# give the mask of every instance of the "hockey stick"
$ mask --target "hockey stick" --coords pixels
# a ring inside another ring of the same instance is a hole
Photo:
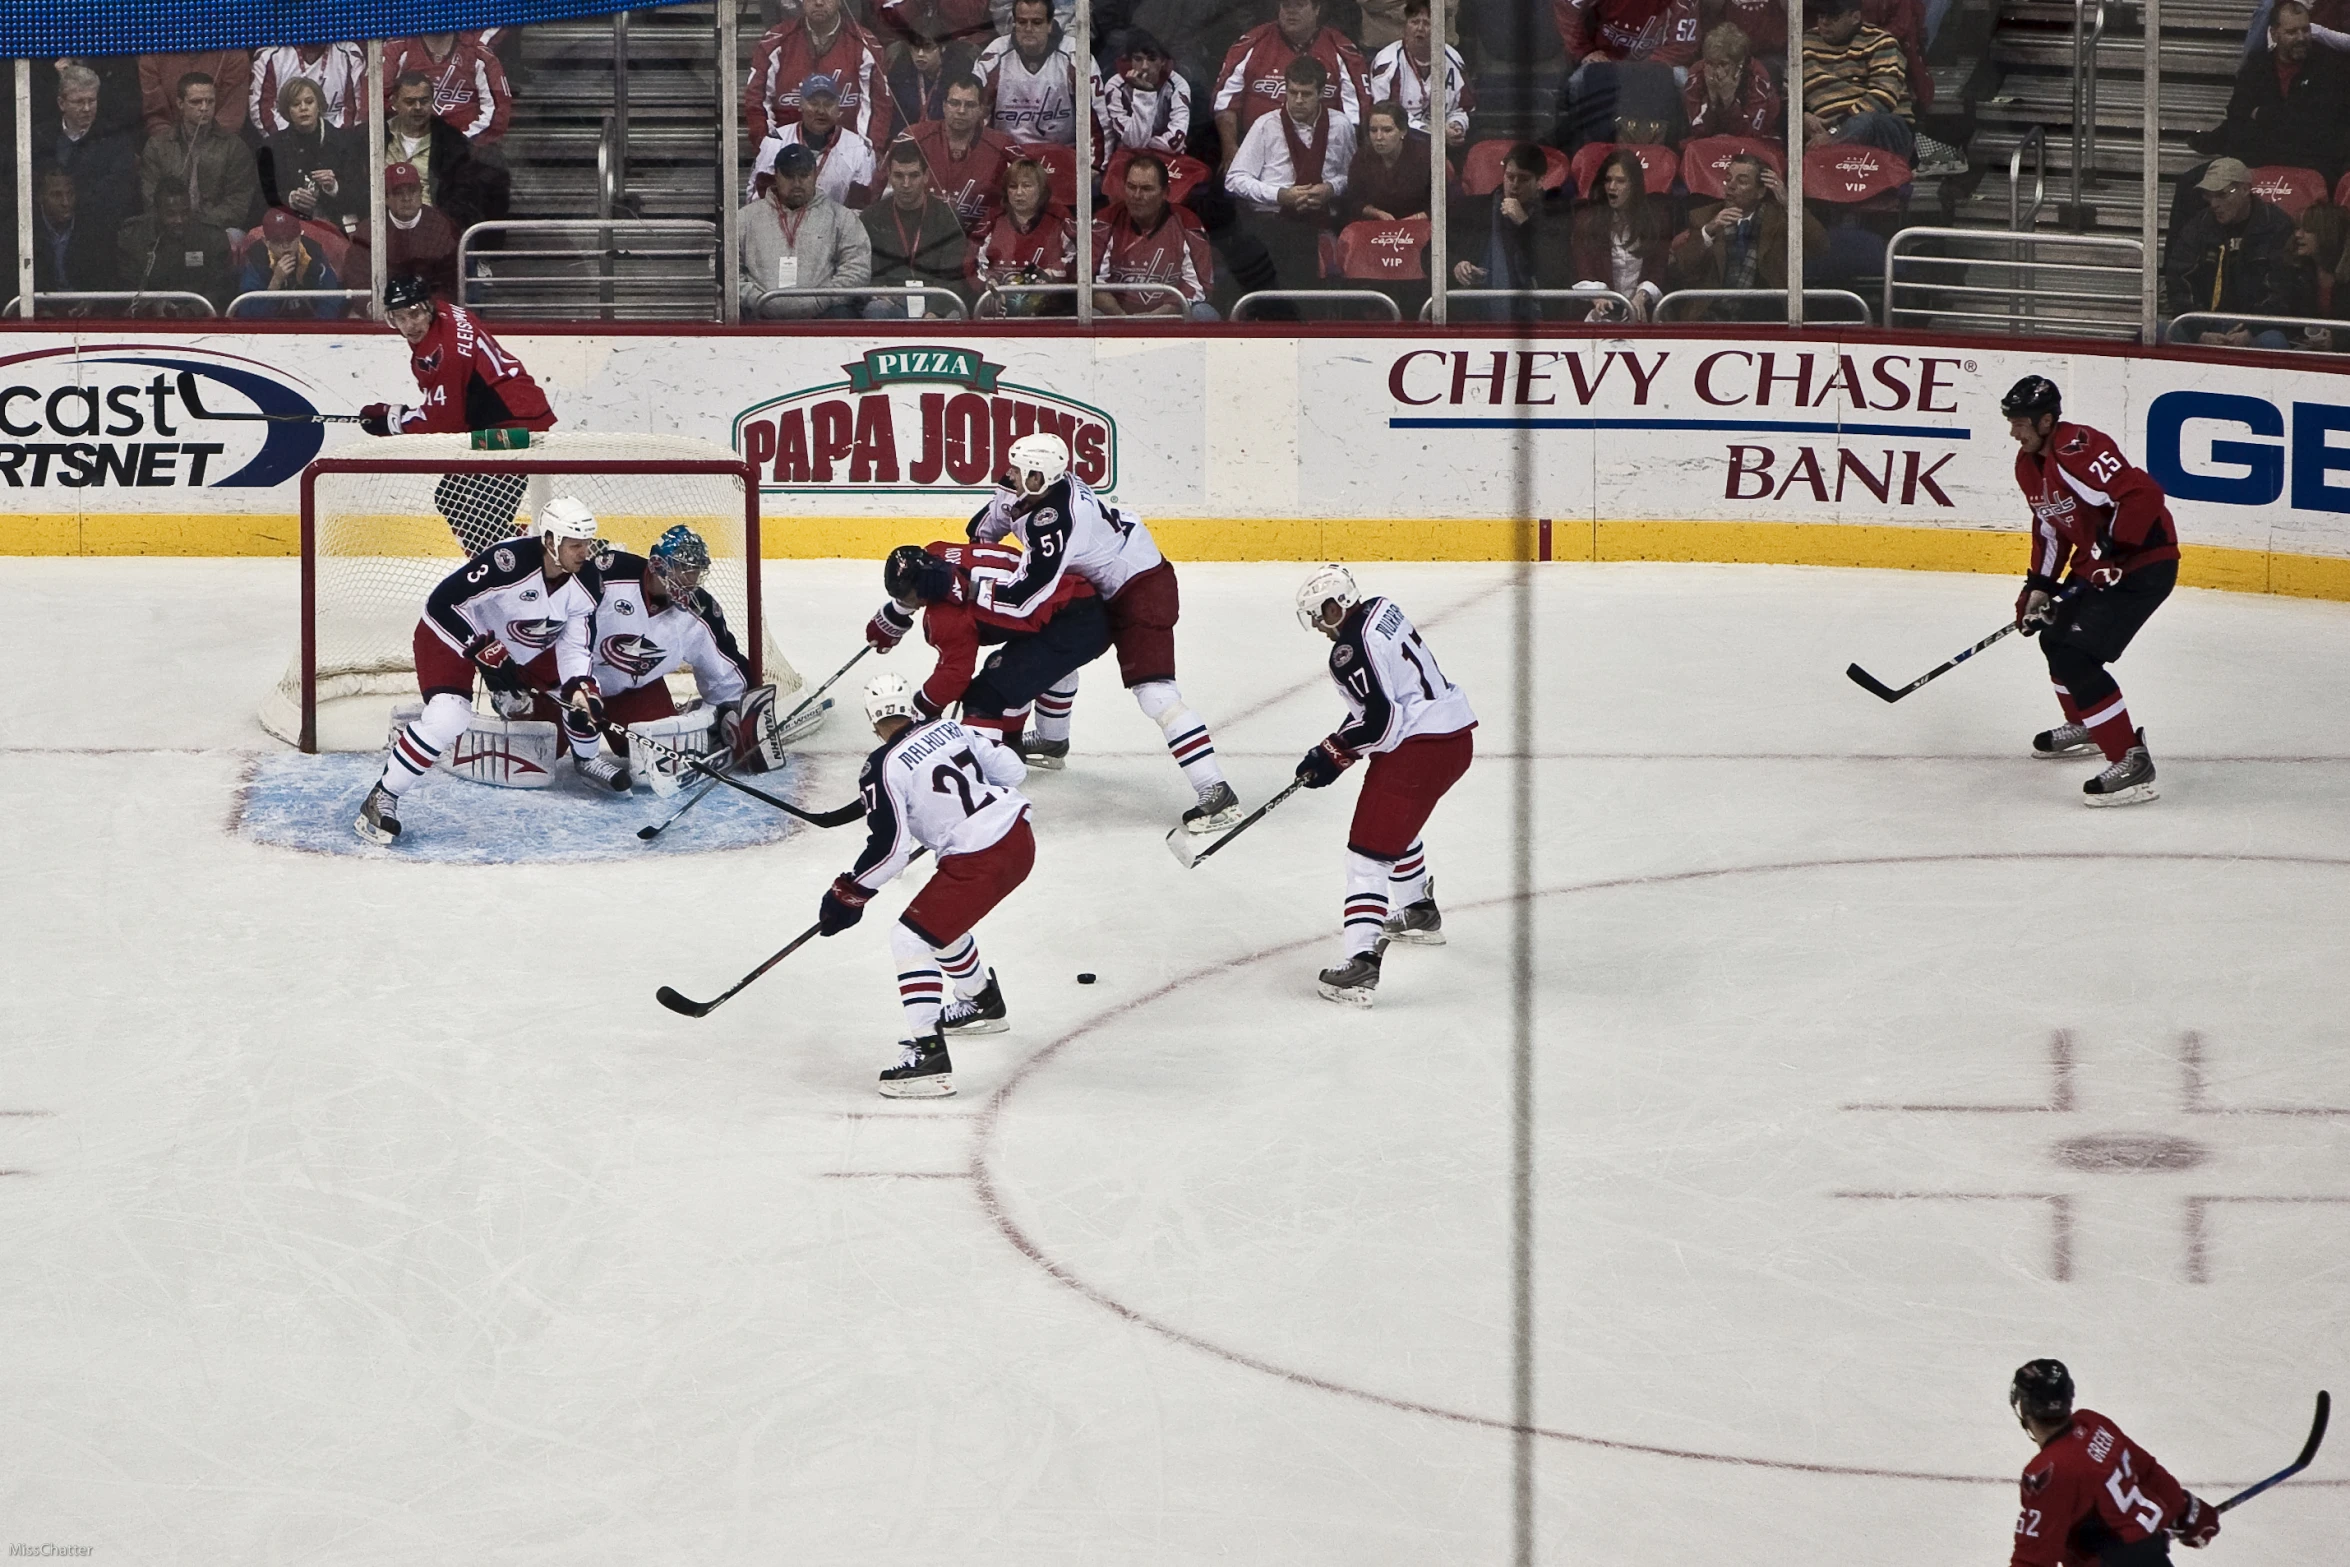
[[[822,928],[820,922],[811,926],[721,994],[708,1002],[695,1002],[665,984],[656,990],[656,999],[663,1007],[685,1016],[698,1018],[705,1016],[756,980],[820,933]],[[927,850],[918,846],[908,860],[909,865]]]
[[[683,816],[716,791],[724,780],[713,776],[685,800],[669,817],[658,823],[639,829],[638,835],[641,841],[653,841]],[[801,708],[796,708],[791,716],[796,718],[805,706],[804,702]],[[828,700],[823,707],[828,708],[832,705]],[[776,724],[774,728],[784,727]]]
[[[680,818],[711,795],[725,779],[711,772],[711,781],[691,796],[664,821],[639,829],[639,840],[650,842],[657,838]],[[813,704],[823,697],[823,693],[872,648],[862,648],[829,679],[812,692],[779,721],[770,720],[770,733],[784,731]],[[818,825],[842,825],[852,817],[833,822],[819,822]],[[785,804],[782,808],[796,815],[804,814]],[[773,804],[782,804],[764,795],[759,795]],[[697,769],[708,773],[706,768]]]
[[[863,646],[831,676],[806,697],[793,711],[775,725],[776,729],[784,729],[811,703],[817,700],[865,656],[873,650],[871,644]]]
[[[1170,831],[1166,839],[1167,847],[1180,865],[1190,869],[1212,855],[1261,819],[1304,785],[1303,779],[1294,781],[1226,832],[1194,851],[1189,840],[1197,838],[1186,827],[1179,825]]]
[[[178,391],[190,414],[199,420],[223,422],[343,422],[360,423],[365,416],[356,414],[237,412],[209,410],[202,404],[198,391],[198,378],[193,371],[181,371],[178,378]]]
[[[1847,676],[1863,688],[1888,703],[1897,702],[2020,628],[2017,623],[2010,621],[1998,630],[1897,690],[1887,686],[1866,671],[1856,662],[1848,666]]]
[[[864,811],[861,802],[854,802],[827,812],[811,812],[739,780],[702,760],[624,725],[615,725],[632,739],[678,760],[681,764],[718,784],[733,788],[786,813],[820,827],[837,827],[862,818]],[[648,840],[657,834],[659,827],[650,830],[640,829],[639,837]],[[680,815],[702,796],[698,796],[675,814]]]
[[[2330,1394],[2322,1389],[2317,1393],[2313,1424],[2304,1446],[2296,1460],[2285,1468],[2229,1498],[2216,1504],[2215,1511],[2223,1512],[2266,1491],[2306,1469],[2312,1462],[2321,1444],[2326,1431],[2330,1412]]]

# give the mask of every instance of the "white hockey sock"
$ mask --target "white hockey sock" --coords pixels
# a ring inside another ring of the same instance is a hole
[[[1343,927],[1344,951],[1350,957],[1372,951],[1381,937],[1388,914],[1389,862],[1349,849]]]
[[[1185,706],[1178,687],[1171,681],[1151,681],[1133,687],[1133,694],[1143,713],[1161,726],[1171,755],[1197,792],[1226,781],[1207,726]]]
[[[379,785],[396,799],[422,779],[450,746],[470,727],[473,709],[469,699],[444,691],[429,698],[422,713],[399,732],[389,748]]]
[[[959,999],[970,999],[985,989],[986,982],[985,971],[974,937],[968,933],[943,949],[935,949],[937,962]]]
[[[1032,730],[1035,738],[1044,741],[1065,741],[1070,739],[1072,710],[1078,687],[1079,675],[1073,672],[1058,684],[1038,696],[1034,704],[1034,719]]]
[[[1416,838],[1409,848],[1393,862],[1389,872],[1388,892],[1391,908],[1400,909],[1427,898],[1429,881],[1423,844]]]
[[[935,1031],[944,999],[945,983],[928,941],[901,922],[891,928],[891,952],[896,965],[899,998],[907,1019],[909,1038],[920,1039]]]

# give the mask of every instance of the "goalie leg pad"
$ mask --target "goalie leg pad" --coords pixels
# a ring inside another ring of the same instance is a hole
[[[457,775],[478,783],[511,788],[546,788],[556,780],[555,768],[564,748],[561,731],[556,723],[534,720],[510,721],[472,712],[469,725],[445,757],[445,765]]]
[[[717,714],[707,707],[685,713],[647,719],[631,723],[627,732],[627,753],[631,773],[647,781],[657,796],[673,795],[693,770],[686,759],[712,755],[716,738],[714,724]]]

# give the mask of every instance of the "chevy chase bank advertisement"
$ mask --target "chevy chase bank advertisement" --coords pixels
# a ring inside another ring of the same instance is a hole
[[[500,336],[547,390],[565,431],[684,434],[728,446],[758,468],[773,554],[871,554],[892,520],[960,518],[1000,470],[1010,442],[1039,429],[1064,436],[1080,474],[1168,531],[1169,547],[1192,558],[1495,557],[1511,549],[1510,518],[1584,525],[1593,552],[1611,524],[1698,525],[1688,558],[1766,558],[1744,548],[1708,557],[1705,544],[1791,523],[2015,533],[2025,522],[1998,397],[2020,375],[2047,373],[2065,389],[2068,416],[2110,431],[2168,487],[2189,544],[2350,559],[2350,383],[2322,358],[2275,366],[1864,336],[1586,338],[1424,333],[1321,337],[1168,335],[880,338],[683,330],[642,336],[513,330]],[[199,553],[287,553],[303,464],[323,451],[397,455],[397,444],[305,416],[414,397],[404,346],[387,330],[346,334],[119,336],[17,333],[0,365],[0,549],[66,551],[115,547]]]

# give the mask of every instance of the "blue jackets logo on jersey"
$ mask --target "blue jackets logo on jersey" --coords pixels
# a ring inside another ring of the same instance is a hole
[[[559,638],[567,621],[557,618],[509,622],[505,640],[537,650],[542,650],[552,646]]]
[[[621,670],[635,678],[642,679],[658,667],[666,657],[666,650],[649,639],[637,634],[627,633],[604,638],[598,647],[596,656],[601,662]]]

